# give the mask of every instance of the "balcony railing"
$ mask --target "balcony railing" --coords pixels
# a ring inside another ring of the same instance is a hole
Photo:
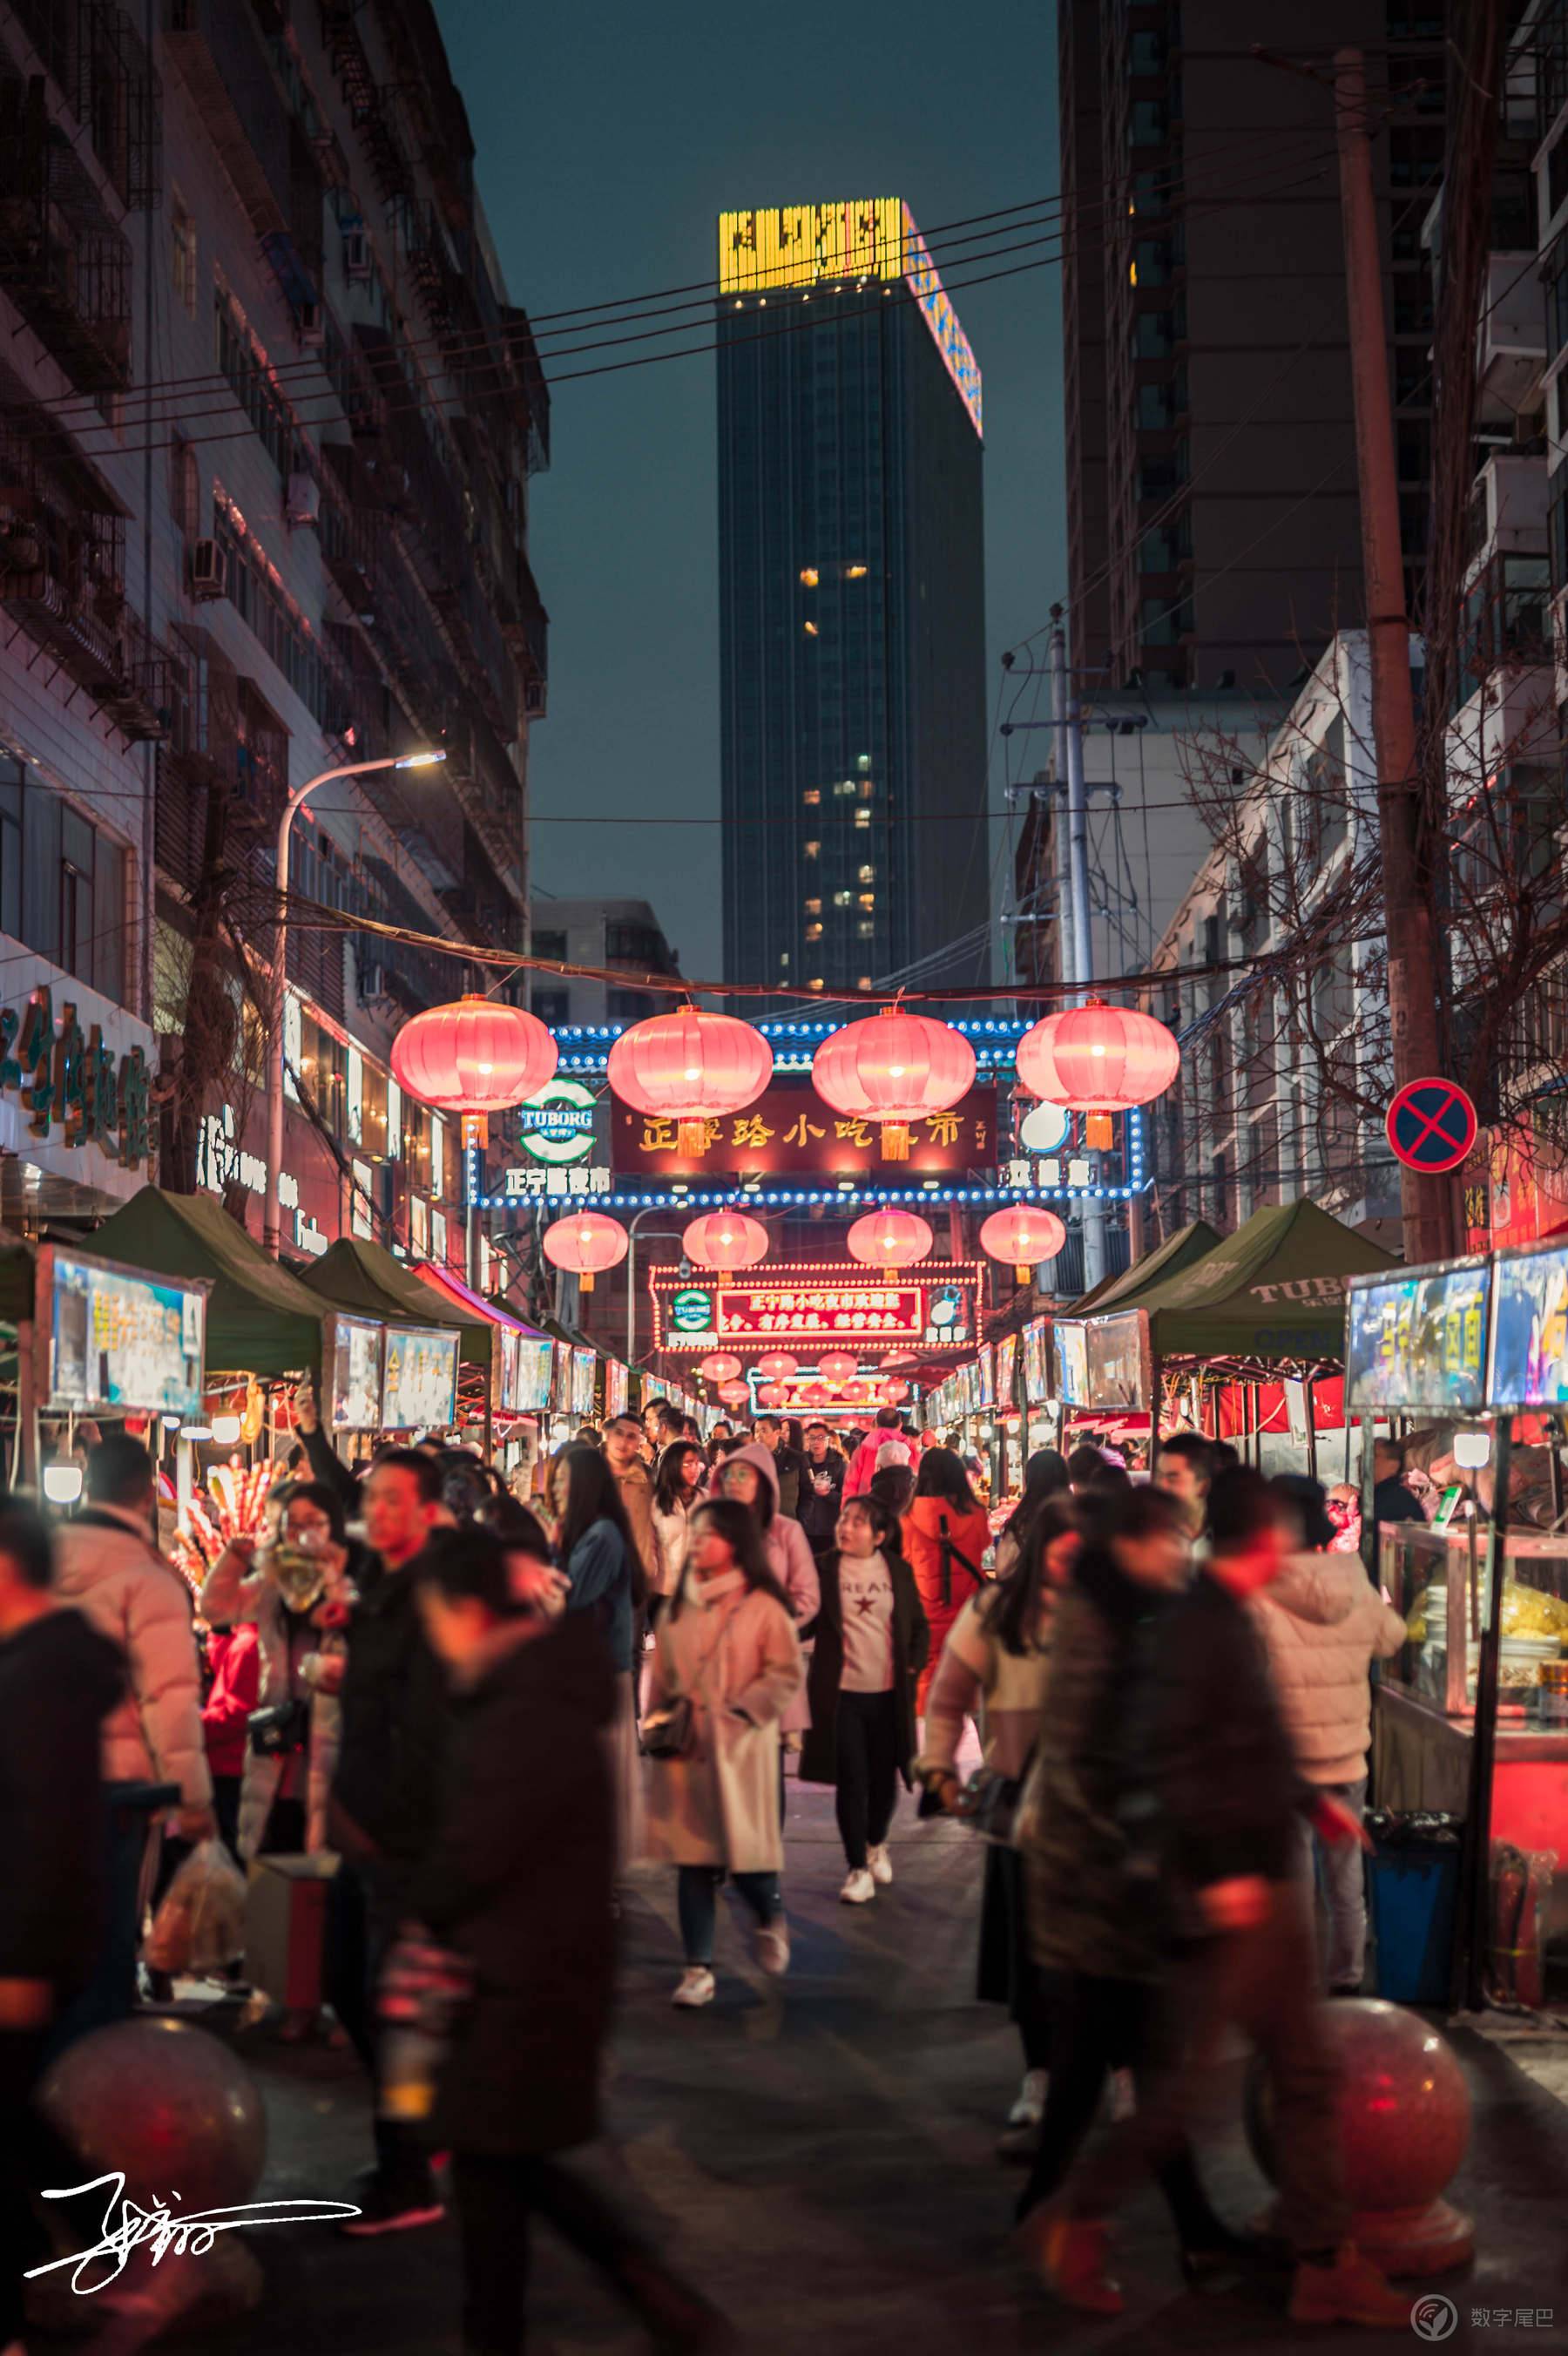
[[[43,84],[0,83],[0,284],[75,385],[91,393],[123,390],[130,383],[132,354],[132,269],[130,242],[104,216],[98,188],[85,166],[44,112]]]

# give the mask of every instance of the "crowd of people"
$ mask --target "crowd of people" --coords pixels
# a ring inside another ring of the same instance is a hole
[[[112,1434],[90,1451],[84,1507],[53,1535],[26,1505],[0,1500],[0,1812],[13,1829],[11,1884],[0,1904],[0,2352],[19,2356],[23,2262],[32,2242],[29,2093],[50,2055],[137,2002],[138,1938],[155,1873],[192,1846],[222,1838],[245,1866],[272,1854],[333,1852],[322,1997],[372,2084],[375,2150],[343,2230],[365,2238],[433,2222],[445,2208],[434,2155],[446,2154],[464,2257],[465,2345],[488,2356],[522,2346],[528,2219],[543,2215],[603,2268],[666,2349],[708,2345],[719,2319],[560,2158],[592,2136],[613,1990],[617,1896],[635,1864],[672,1869],[681,1950],[671,2000],[684,2013],[714,2001],[720,1889],[732,1883],[763,1973],[787,1975],[785,1763],[833,1793],[847,1906],[869,1905],[894,1881],[891,1834],[901,1787],[984,1834],[977,1990],[1017,2025],[1024,2072],[998,2148],[1029,2169],[1018,2211],[1023,2250],[1059,2297],[1096,2313],[1121,2306],[1108,2255],[1115,2210],[1146,2174],[1165,2192],[1188,2279],[1285,2262],[1293,2316],[1404,2327],[1410,2310],[1349,2244],[1320,1997],[1360,1988],[1366,1933],[1359,1843],[1366,1788],[1370,1663],[1403,1642],[1403,1627],[1334,1536],[1317,1483],[1264,1477],[1193,1434],[1165,1441],[1147,1483],[1092,1448],[1039,1451],[996,1543],[962,1456],[888,1409],[846,1450],[821,1422],[793,1432],[776,1417],[704,1437],[666,1400],[587,1430],[514,1486],[464,1450],[387,1446],[359,1474],[338,1461],[305,1389],[297,1400],[302,1473],[272,1486],[261,1533],[231,1540],[196,1598],[157,1552],[154,1462],[136,1439]],[[1196,2078],[1233,2028],[1253,2038],[1273,2083],[1282,2197],[1277,2246],[1232,2232],[1213,2211],[1184,2134]],[[389,2028],[433,1953],[445,1997],[428,2087],[411,2096]],[[1089,2144],[1108,2081],[1121,2088],[1111,2135]],[[970,1722],[984,1737],[979,1771],[961,1768]]]

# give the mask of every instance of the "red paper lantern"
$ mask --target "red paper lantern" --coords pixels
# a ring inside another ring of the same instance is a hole
[[[879,1397],[882,1403],[890,1406],[901,1404],[909,1395],[909,1384],[898,1378],[889,1378],[879,1387]]]
[[[757,1391],[758,1404],[765,1408],[776,1408],[785,1405],[788,1395],[785,1386],[782,1382],[762,1383]]]
[[[832,1403],[832,1393],[826,1383],[816,1381],[806,1386],[801,1395],[801,1404],[822,1408]]]
[[[399,1032],[390,1048],[390,1071],[402,1090],[424,1103],[453,1113],[486,1115],[513,1108],[532,1095],[556,1074],[558,1055],[555,1039],[542,1023],[524,1010],[470,993],[455,1002],[431,1009],[411,1018]]]
[[[996,1260],[1013,1264],[1019,1284],[1027,1282],[1034,1264],[1055,1258],[1066,1242],[1066,1229],[1061,1220],[1051,1212],[1034,1206],[1017,1205],[993,1214],[982,1224],[978,1238],[981,1249]]]
[[[647,1018],[624,1032],[610,1050],[607,1066],[610,1087],[621,1100],[645,1115],[677,1121],[679,1151],[685,1155],[699,1155],[707,1150],[707,1122],[738,1111],[760,1096],[773,1075],[773,1052],[755,1027],[736,1018],[688,1007],[678,1012]]]
[[[859,1371],[859,1357],[847,1352],[828,1352],[819,1358],[819,1371],[824,1380],[837,1387],[849,1382]]]
[[[958,1102],[974,1083],[976,1067],[974,1051],[962,1034],[943,1022],[891,1006],[876,1017],[846,1024],[825,1039],[813,1056],[813,1082],[817,1093],[834,1110],[845,1116],[878,1119],[881,1125],[881,1152],[886,1160],[909,1160],[909,1124],[915,1119],[946,1109]]]
[[[771,1383],[777,1384],[786,1382],[797,1370],[797,1360],[786,1352],[773,1351],[762,1355],[756,1363],[758,1375]]]
[[[743,1381],[729,1381],[720,1386],[719,1395],[723,1403],[734,1408],[744,1407],[750,1403],[751,1394],[749,1386]]]
[[[769,1248],[769,1232],[763,1223],[740,1212],[720,1212],[706,1215],[691,1222],[684,1230],[682,1240],[684,1254],[701,1267],[718,1270],[731,1270],[750,1267],[765,1258]]]
[[[717,1352],[709,1355],[699,1364],[698,1373],[712,1384],[720,1385],[731,1381],[742,1373],[742,1361],[730,1353]]]
[[[920,1215],[890,1205],[857,1219],[848,1230],[845,1245],[851,1258],[869,1266],[897,1268],[910,1266],[926,1258],[933,1248],[933,1227]]]
[[[543,1254],[553,1265],[578,1275],[582,1291],[592,1290],[595,1275],[614,1266],[626,1257],[629,1239],[625,1229],[613,1218],[589,1210],[569,1214],[545,1229],[542,1240]]]
[[[1179,1071],[1179,1047],[1168,1027],[1143,1012],[1091,998],[1085,1004],[1043,1017],[1019,1041],[1015,1058],[1021,1086],[1044,1100],[1081,1110],[1087,1114],[1086,1143],[1100,1151],[1112,1144],[1110,1116],[1152,1100],[1170,1086]]]

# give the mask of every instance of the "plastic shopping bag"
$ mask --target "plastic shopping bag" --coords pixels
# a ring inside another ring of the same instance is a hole
[[[244,1944],[245,1882],[220,1840],[211,1839],[199,1843],[176,1871],[158,1906],[144,1947],[144,1959],[151,1969],[169,1974],[221,1972],[243,1953]]]

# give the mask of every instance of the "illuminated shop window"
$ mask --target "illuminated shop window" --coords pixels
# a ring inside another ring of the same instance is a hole
[[[808,943],[823,938],[824,926],[821,921],[816,921],[806,925],[805,937]]]
[[[874,882],[875,872],[873,864],[867,863],[861,865],[858,871],[858,881],[863,884]]]
[[[859,895],[859,904],[861,908],[869,910],[875,907],[875,893],[868,892]]]
[[[803,795],[804,804],[808,807],[819,807],[821,800],[821,791],[819,787],[805,788]]]
[[[833,904],[836,907],[846,908],[853,905],[854,894],[849,890],[839,890],[833,894]]]
[[[804,846],[804,854],[808,859],[814,860],[820,856],[821,845],[820,840],[807,840]]]
[[[812,588],[818,586],[819,577],[817,567],[808,566],[801,569],[799,576],[802,585]]]
[[[807,984],[808,990],[812,991],[821,991],[825,985],[822,978],[818,977],[810,980]]]
[[[858,921],[857,928],[858,937],[869,938],[875,936],[875,918],[863,918]]]
[[[805,635],[815,637],[819,635],[818,628],[815,622],[808,620],[804,623],[804,630]]]
[[[822,904],[819,897],[808,897],[805,902],[805,912],[809,916],[820,915]]]
[[[846,568],[846,578],[852,580],[863,579],[867,576],[869,569],[864,563],[852,563]]]

